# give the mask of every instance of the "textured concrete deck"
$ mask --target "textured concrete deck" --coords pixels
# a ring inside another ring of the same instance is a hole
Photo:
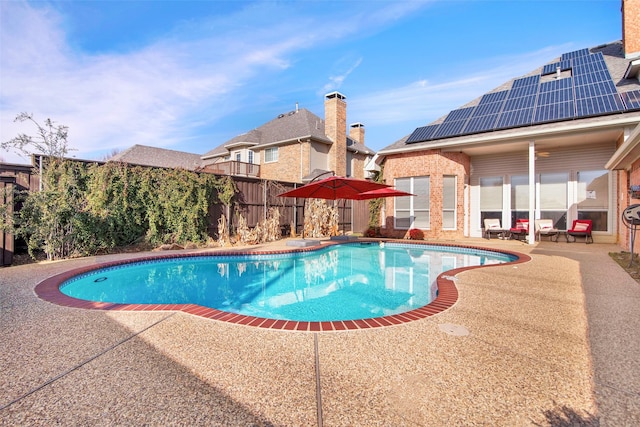
[[[443,313],[403,325],[357,331],[320,333],[273,331],[214,321],[183,313],[82,310],[58,306],[36,298],[33,288],[42,280],[67,269],[130,256],[124,254],[0,269],[0,425],[210,425],[323,426],[555,425],[640,426],[640,286],[609,258],[608,252],[621,250],[614,245],[544,242],[531,246],[515,241],[464,240],[485,247],[498,247],[530,254],[532,261],[514,266],[494,266],[458,274],[459,302]]]

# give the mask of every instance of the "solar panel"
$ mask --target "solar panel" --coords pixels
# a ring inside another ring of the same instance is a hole
[[[534,109],[533,106],[527,108],[509,111],[503,111],[498,120],[496,125],[496,129],[515,127],[532,124],[531,123]]]
[[[530,76],[518,79],[515,79],[512,86],[512,90],[520,87],[527,86],[537,85],[538,84],[540,80],[540,76],[538,75],[532,75],[534,76]]]
[[[461,134],[468,119],[474,111],[476,107],[469,107],[451,111],[437,130],[433,135],[433,139],[437,139],[452,136],[456,136]]]
[[[587,117],[589,116],[615,112],[624,110],[624,105],[618,94],[607,94],[609,95],[599,96],[581,99],[576,99],[576,109],[578,117]]]
[[[413,133],[409,137],[406,141],[406,143],[412,143],[426,141],[430,139],[435,131],[437,130],[440,125],[436,124],[437,125],[430,125],[422,127],[415,129]]]
[[[605,62],[604,57],[600,51],[595,54],[591,55],[574,59],[572,68],[574,76],[577,75],[592,73],[599,71],[605,71],[608,75],[608,69]]]
[[[561,57],[561,61],[571,59],[582,57],[590,55],[589,51],[586,47],[585,49],[581,49],[576,51],[571,52],[562,54]]]
[[[438,130],[433,134],[433,139],[437,139],[461,135],[464,127],[466,123],[466,119],[464,120],[453,121],[446,123],[441,124]]]
[[[575,93],[576,99],[615,94],[616,93],[615,86],[610,82],[598,82],[593,84],[583,85],[575,85]]]
[[[505,91],[495,92],[483,95],[478,105],[474,110],[463,130],[465,134],[482,132],[484,131],[493,130],[496,122],[506,99],[510,91],[506,90]]]
[[[474,111],[475,107],[466,107],[468,108],[463,108],[451,111],[444,120],[443,124],[454,121],[464,120],[470,117]]]
[[[563,102],[561,103],[557,103],[539,106],[536,109],[534,120],[536,124],[572,118],[574,117],[574,102]]]
[[[571,69],[571,60],[566,59],[568,60],[565,60],[546,65],[544,66],[541,74],[542,76],[550,74],[556,73],[558,68],[560,68],[560,71],[565,71]]]
[[[621,94],[622,99],[624,102],[628,110],[633,110],[640,109],[640,90],[635,90],[627,92]]]
[[[613,85],[611,78],[608,72],[602,71],[597,71],[595,72],[576,75],[574,78],[575,80],[575,85],[578,86],[588,85],[600,82],[609,82]],[[613,86],[613,92],[615,92],[615,86]]]
[[[512,88],[504,105],[503,110],[498,119],[495,125],[495,129],[515,127],[530,124],[532,119],[535,104],[539,87],[540,75],[531,76],[514,80]]]
[[[507,90],[503,90],[505,91],[494,92],[483,95],[478,105],[484,105],[484,104],[500,102],[507,98],[509,91]]]
[[[574,117],[574,95],[572,78],[563,78],[565,79],[554,80],[541,83],[533,123],[541,123],[562,120]]]
[[[466,134],[477,133],[492,130],[495,128],[495,124],[498,118],[498,113],[476,117],[470,118],[467,122],[464,128],[464,133]]]

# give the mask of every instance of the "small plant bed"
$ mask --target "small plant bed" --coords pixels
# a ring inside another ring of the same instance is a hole
[[[640,284],[640,258],[638,258],[638,255],[634,255],[633,262],[629,267],[630,261],[630,253],[625,251],[620,252],[610,252],[609,256],[615,261],[635,280]]]

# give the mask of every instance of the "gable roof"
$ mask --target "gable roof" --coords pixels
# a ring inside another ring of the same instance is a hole
[[[184,152],[160,148],[141,145],[136,144],[122,152],[115,155],[108,161],[120,162],[137,165],[146,166],[168,168],[180,168],[188,170],[197,170],[200,166],[201,162],[200,155]]]
[[[215,148],[204,154],[201,158],[205,159],[227,155],[231,149],[243,146],[258,149],[296,141],[301,138],[310,139],[330,145],[332,141],[326,136],[324,120],[306,109],[302,108],[279,115],[272,120],[246,133],[236,136]],[[371,149],[347,137],[347,149],[360,152],[373,153]]]
[[[570,122],[578,126],[586,122],[595,124],[610,120],[612,116],[630,115],[636,123],[640,117],[640,82],[628,73],[632,60],[624,58],[621,40],[593,48],[569,52],[526,75],[511,80],[427,125],[416,129],[410,134],[381,150],[378,154],[429,148],[445,145],[453,145],[496,138],[507,138],[512,134],[521,133],[526,130],[545,130],[552,131]]]

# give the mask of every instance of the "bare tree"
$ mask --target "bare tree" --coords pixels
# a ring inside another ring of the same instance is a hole
[[[67,155],[68,152],[73,150],[68,147],[68,126],[62,125],[57,125],[51,119],[47,118],[42,126],[33,118],[33,114],[23,112],[17,115],[13,122],[21,122],[30,121],[37,127],[37,133],[33,136],[22,133],[16,137],[8,141],[0,142],[0,148],[7,150],[12,150],[20,155],[41,154],[49,156],[61,158]]]

